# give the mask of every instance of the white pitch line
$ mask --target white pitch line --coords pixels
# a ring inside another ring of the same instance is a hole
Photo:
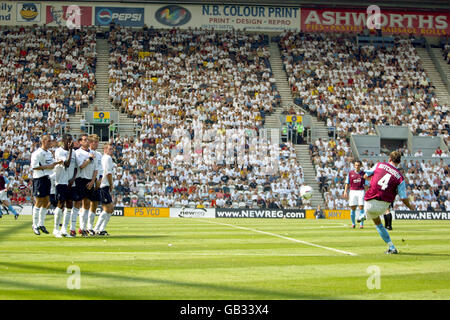
[[[245,227],[238,226],[230,224],[216,222],[210,221],[204,221],[204,222],[222,225],[231,227],[244,230],[251,231],[264,234],[269,235],[291,241],[303,244],[320,248],[340,253],[353,256],[357,256],[357,254],[337,249],[319,245],[312,243],[292,238],[269,232],[254,229]]]

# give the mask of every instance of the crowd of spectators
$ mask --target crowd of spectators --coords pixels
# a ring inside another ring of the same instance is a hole
[[[72,30],[63,27],[29,26],[0,26],[0,159],[4,173],[8,175],[13,191],[10,195],[16,200],[22,202],[24,197],[29,200],[31,189],[22,187],[29,184],[31,174],[29,168],[31,152],[35,150],[37,138],[44,132],[56,136],[69,129],[67,125],[69,115],[79,110],[85,100],[90,101],[95,97],[96,34],[95,29]]]
[[[450,211],[450,192],[449,188],[450,182],[450,174],[448,164],[447,166],[442,159],[438,162],[433,164],[431,160],[413,161],[404,161],[402,164],[403,173],[406,179],[407,185],[407,192],[412,200],[413,205],[419,210]],[[395,207],[400,210],[408,210],[398,198],[395,203]]]
[[[237,162],[237,158],[233,156],[228,159],[224,157],[222,161],[218,159],[210,163],[204,159],[205,151],[200,154],[199,158],[190,162],[184,161],[182,156],[186,149],[181,152],[177,147],[175,141],[170,141],[167,149],[162,149],[152,147],[148,138],[131,138],[118,135],[114,140],[117,168],[114,191],[119,204],[135,206],[141,205],[158,207],[177,206],[224,207],[235,208],[247,207],[258,208],[291,208],[300,207],[310,208],[307,203],[303,203],[299,194],[300,187],[303,183],[303,172],[296,159],[295,149],[291,143],[280,144],[278,170],[266,172],[267,165],[266,161],[270,161],[270,155],[277,146],[255,136],[245,138],[245,143],[241,165]],[[203,143],[204,149],[213,142],[207,142]]]
[[[296,102],[330,126],[335,126],[339,137],[345,137],[351,134],[375,134],[375,125],[401,125],[408,124],[414,135],[444,135],[448,144],[449,119],[448,106],[439,103],[434,93],[434,89],[421,64],[420,58],[409,38],[396,38],[393,46],[379,47],[358,45],[353,35],[285,32],[279,38],[279,44],[288,78]]]
[[[414,135],[431,136],[441,135],[448,146],[449,138],[449,121],[448,106],[440,104],[434,94],[433,87],[422,66],[411,39],[396,38],[394,46],[380,47],[357,45],[353,35],[331,34],[312,34],[284,32],[278,39],[289,83],[296,103],[325,122],[328,127],[336,127],[337,137],[328,141],[316,140],[310,146],[310,153],[316,172],[316,177],[329,209],[348,209],[348,201],[343,196],[345,181],[348,173],[353,167],[354,160],[349,143],[350,134],[375,135],[375,125],[408,125]],[[436,165],[415,163],[402,164],[408,171],[407,178],[413,178],[408,187],[413,199],[412,203],[421,209],[448,210],[448,168],[443,161]],[[432,157],[446,157],[445,152],[437,150]],[[409,149],[405,148],[399,151],[404,155],[413,155]],[[394,206],[399,209],[406,209],[398,200]],[[370,154],[371,156],[388,155],[388,151],[382,149],[380,155]],[[374,164],[363,160],[364,167],[369,168]],[[422,152],[418,150],[414,155],[421,156]],[[370,156],[368,151],[361,156]]]
[[[111,102],[131,117],[141,130],[137,138],[115,137],[116,157],[118,163],[117,196],[126,204],[136,205],[169,206],[198,205],[206,207],[298,207],[303,205],[298,194],[303,181],[302,169],[298,164],[293,144],[272,145],[261,133],[266,116],[271,114],[275,108],[280,106],[280,99],[269,63],[268,37],[236,30],[224,32],[198,29],[180,30],[155,30],[150,28],[138,31],[117,26],[110,34],[109,40],[111,45],[109,91]],[[221,161],[206,163],[201,160],[212,156],[206,153],[207,147],[222,137],[226,137],[230,130],[240,130],[245,133],[240,138],[241,142],[245,141],[245,149],[238,151],[243,158],[243,163]],[[280,148],[279,171],[268,174],[262,170],[267,164],[272,148]],[[177,146],[182,140],[184,133],[193,140],[197,131],[201,133],[200,144],[180,150]],[[201,161],[200,166],[180,161],[187,153],[192,154],[192,161]]]
[[[263,134],[264,118],[279,107],[281,101],[270,66],[267,36],[236,31],[217,32],[199,29],[179,30],[134,29],[117,26],[110,31],[109,95],[112,103],[134,120],[141,132],[135,137],[114,135],[116,170],[114,190],[118,205],[165,207],[169,206],[291,208],[311,208],[308,203],[303,203],[298,191],[304,182],[302,169],[297,160],[294,146],[289,142],[273,145]],[[407,122],[415,135],[442,135],[448,144],[448,107],[438,103],[429,80],[409,39],[397,39],[394,46],[385,48],[357,45],[350,36],[294,33],[286,32],[281,35],[279,43],[293,93],[299,105],[337,129],[336,139],[314,141],[310,146],[310,153],[328,209],[348,209],[348,202],[343,197],[345,179],[353,164],[353,157],[348,140],[348,134],[375,134],[374,125],[401,125]],[[18,202],[30,201],[30,179],[29,160],[32,152],[37,146],[37,137],[44,132],[55,135],[65,131],[68,115],[79,111],[95,98],[96,28],[75,29],[39,27],[0,27],[0,157],[3,173],[9,176],[13,186],[12,200]],[[420,210],[449,210],[448,167],[442,161],[437,164],[429,162],[406,162],[402,164],[413,204]],[[243,162],[204,161],[214,155],[206,152],[209,146],[233,130],[242,130],[243,150],[232,149],[237,160],[239,154]],[[277,153],[279,148],[278,169],[267,173],[265,169],[271,156]],[[193,140],[200,129],[202,133],[199,145],[179,146],[185,136]],[[286,108],[282,114],[297,114],[296,108]],[[192,155],[192,162],[199,161],[196,166],[186,161],[186,154]],[[374,164],[363,159],[363,167],[368,168]],[[404,208],[397,200],[396,209]]]

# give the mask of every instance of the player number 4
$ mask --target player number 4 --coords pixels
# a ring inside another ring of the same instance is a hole
[[[388,186],[388,183],[391,177],[391,174],[388,173],[386,174],[378,181],[378,185],[382,186],[381,187],[381,190],[385,190]]]

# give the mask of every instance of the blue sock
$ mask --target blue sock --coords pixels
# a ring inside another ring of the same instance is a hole
[[[360,212],[360,218],[364,216],[364,209],[361,209]],[[364,223],[362,222],[365,220],[361,220],[360,224],[362,227]]]
[[[1,208],[0,209],[0,216],[1,218],[3,214]]]
[[[9,205],[8,207],[9,211],[10,211],[15,215],[17,215],[17,213],[13,207],[11,206],[13,205]]]
[[[352,225],[355,225],[356,214],[355,210],[351,210],[351,217]]]
[[[388,244],[390,249],[394,249],[395,247],[391,241],[391,239],[389,234],[387,230],[386,230],[382,224],[378,225],[376,225],[376,228],[382,239]]]

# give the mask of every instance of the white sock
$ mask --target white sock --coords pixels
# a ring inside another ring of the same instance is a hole
[[[104,211],[102,211],[99,216],[98,221],[97,219],[97,224],[95,226],[94,231],[101,231],[100,229],[105,219],[108,214]]]
[[[89,211],[90,210],[86,209],[83,208],[79,210],[81,210],[80,219],[80,229],[82,230],[86,230],[88,217]]]
[[[71,231],[75,231],[76,229],[76,224],[79,212],[79,208],[75,208],[75,206],[72,210],[71,216],[71,220],[70,229]]]
[[[54,229],[59,230],[59,226],[62,216],[62,214],[63,212],[61,208],[57,207],[54,211]]]
[[[41,209],[40,207],[39,214],[39,226],[45,226],[45,219],[48,209],[44,207],[42,207]]]
[[[96,216],[95,212],[89,211],[88,218],[87,230],[93,230],[94,220],[95,222],[95,216]]]
[[[83,228],[84,224],[84,209],[82,208],[80,208],[79,215],[79,229],[84,230]]]
[[[66,234],[67,232],[67,228],[68,228],[71,216],[71,213],[72,209],[65,208],[64,210],[62,227],[61,228],[61,233]]]
[[[103,222],[101,226],[100,227],[100,231],[105,231],[107,225],[110,219],[111,215],[112,214],[107,214],[105,217]]]
[[[39,208],[35,206],[34,205],[32,213],[33,221],[33,226],[34,228],[39,227],[39,214],[40,208]]]

